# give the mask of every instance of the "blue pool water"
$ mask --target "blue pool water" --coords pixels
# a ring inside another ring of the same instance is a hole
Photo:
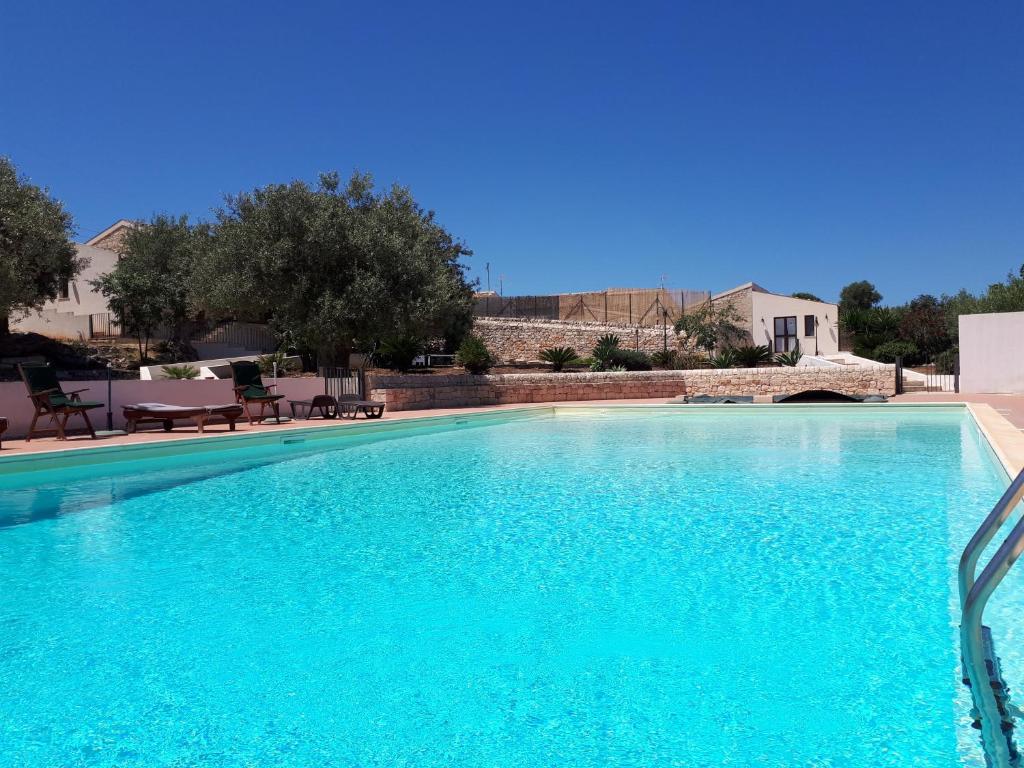
[[[73,484],[53,476],[0,496],[0,766],[844,766],[982,766],[957,673],[955,567],[960,548],[1007,483],[969,417],[960,409],[854,409],[578,412],[346,442],[273,460],[228,456],[158,473],[141,463],[130,472]],[[1012,573],[989,613],[1008,679],[1024,682],[1024,658],[1011,620],[1024,606],[1024,587]]]

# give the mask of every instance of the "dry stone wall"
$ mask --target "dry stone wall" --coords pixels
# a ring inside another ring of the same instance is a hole
[[[889,364],[871,367],[820,368],[813,367],[632,372],[511,374],[474,376],[470,375],[429,376],[425,375],[393,375],[368,377],[367,388],[372,399],[386,402],[389,410],[433,409],[520,403],[624,399],[670,398],[683,395],[758,395],[794,394],[809,390],[823,389],[850,395],[893,395],[895,386],[895,368]]]
[[[637,349],[650,353],[662,350],[665,344],[666,334],[661,328],[638,328],[631,326],[587,322],[513,318],[476,318],[474,322],[474,332],[481,336],[488,348],[499,362],[538,362],[540,351],[545,348],[560,346],[572,347],[582,356],[588,356],[600,337],[609,333],[619,335],[623,349]],[[677,349],[676,336],[670,324],[667,330],[667,342],[670,349]]]

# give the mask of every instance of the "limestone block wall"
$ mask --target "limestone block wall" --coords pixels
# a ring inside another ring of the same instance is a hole
[[[793,394],[808,390],[821,389],[852,395],[894,395],[896,370],[891,364],[874,367],[817,368],[811,367],[595,373],[560,373],[432,376],[424,375],[389,375],[368,377],[367,388],[372,399],[386,402],[390,411],[521,403],[623,399],[670,398],[682,395],[760,395]]]
[[[600,336],[613,333],[620,337],[622,348],[635,349],[650,353],[663,350],[666,336],[662,329],[590,322],[518,318],[475,318],[473,331],[482,337],[488,348],[499,362],[523,361],[528,362],[538,361],[540,351],[545,348],[560,346],[572,347],[582,356],[589,355]],[[668,349],[678,349],[677,338],[669,322],[667,333]]]

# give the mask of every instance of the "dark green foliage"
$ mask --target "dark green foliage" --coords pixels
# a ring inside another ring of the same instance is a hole
[[[650,362],[654,367],[668,369],[673,369],[677,363],[678,359],[678,351],[670,349],[668,350],[659,350],[650,354]]]
[[[898,339],[900,326],[904,309],[891,307],[874,307],[867,309],[858,309],[841,311],[839,320],[844,332],[852,336],[854,353],[859,356],[871,358],[875,350],[879,345]]]
[[[899,326],[899,338],[914,343],[924,355],[930,356],[950,347],[951,342],[947,330],[945,312],[938,299],[929,295],[921,295],[910,302],[904,310]]]
[[[627,370],[651,370],[652,366],[650,359],[645,353],[618,347],[620,337],[610,334],[600,338],[592,353],[594,361],[591,366],[591,370],[610,370],[620,368]]]
[[[296,370],[298,366],[295,360],[289,358],[285,350],[282,349],[270,354],[260,356],[257,360],[261,374],[271,375],[275,373],[275,364],[278,377],[282,377]]]
[[[36,186],[19,176],[12,162],[0,156],[0,338],[9,334],[9,317],[40,308],[45,301],[56,299],[63,284],[74,278],[87,263],[77,255],[72,239],[74,232],[72,217],[59,201],[51,196],[47,189]]]
[[[109,305],[124,329],[137,338],[141,363],[147,359],[149,340],[161,329],[166,329],[171,339],[180,339],[191,315],[190,292],[194,274],[195,239],[187,218],[156,215],[149,222],[128,231],[122,243],[121,256],[113,270],[93,281],[92,285],[106,297]],[[220,279],[227,282],[231,278],[228,273]]]
[[[873,284],[865,280],[853,282],[844,287],[840,293],[840,311],[848,311],[856,309],[866,310],[878,305],[882,297]]]
[[[415,358],[423,353],[425,347],[421,340],[411,336],[387,337],[380,345],[375,356],[377,363],[386,368],[401,372],[406,372],[411,368]]]
[[[720,352],[711,356],[709,359],[710,366],[717,369],[732,368],[738,364],[738,359],[734,350],[730,348],[726,348]]]
[[[463,339],[456,353],[456,363],[464,367],[470,374],[482,374],[487,372],[494,363],[493,358],[482,338],[474,334],[468,334]]]
[[[433,213],[420,208],[408,189],[395,186],[384,192],[375,192],[370,176],[355,173],[343,189],[338,174],[324,174],[314,188],[301,181],[270,185],[227,198],[204,244],[204,258],[196,279],[199,302],[212,315],[269,321],[281,333],[287,332],[300,350],[313,350],[340,361],[354,348],[367,347],[389,337],[444,338],[454,345],[471,327],[473,296],[460,259],[472,253],[437,222]]]
[[[894,363],[897,357],[902,357],[904,366],[911,366],[920,364],[923,360],[920,350],[913,342],[897,340],[893,340],[880,345],[872,352],[871,358],[883,363]]]
[[[823,301],[819,297],[813,294],[806,292],[796,292],[791,294],[792,298],[795,298],[819,302]]]
[[[803,354],[798,343],[792,351],[777,353],[774,357],[774,359],[779,365],[787,367],[793,367],[797,366]]]
[[[540,360],[551,364],[553,372],[561,372],[565,366],[574,362],[577,358],[577,352],[571,347],[565,346],[543,349],[539,355]]]
[[[745,368],[755,368],[771,360],[772,356],[770,348],[766,345],[742,345],[733,349],[738,366]]]

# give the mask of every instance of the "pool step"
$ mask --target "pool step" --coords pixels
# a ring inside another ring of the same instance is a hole
[[[1020,755],[1014,740],[1015,721],[1013,716],[1020,713],[1010,702],[1010,691],[1003,678],[999,659],[995,652],[990,628],[982,625],[982,636],[986,667],[988,671],[989,683],[995,697],[1000,717],[1000,730],[1006,741],[1006,748],[1014,767],[1020,765]],[[980,713],[976,707],[971,710],[972,727],[983,732]],[[970,689],[971,684],[965,663],[962,667],[962,683]],[[987,765],[993,765],[989,757],[990,749],[983,743]]]

